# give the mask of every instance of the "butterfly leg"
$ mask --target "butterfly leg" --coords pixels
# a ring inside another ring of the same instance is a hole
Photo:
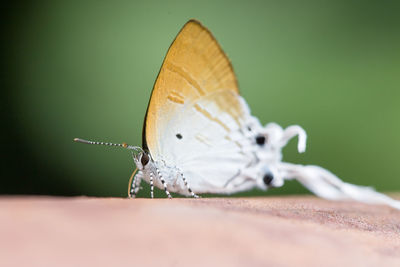
[[[129,197],[131,198],[135,198],[136,196],[136,192],[135,194],[136,188],[136,177],[134,177],[131,185],[130,190]]]
[[[131,195],[133,198],[136,197],[136,196],[140,189],[140,184],[142,179],[141,177],[137,177],[137,179],[136,177],[133,185],[132,183],[133,189],[132,191],[131,189]]]
[[[151,198],[154,198],[154,189],[153,178],[153,174],[154,173],[150,172],[150,190]]]
[[[157,168],[157,173],[159,178],[160,178],[162,185],[163,183],[165,193],[167,194],[168,198],[170,198],[171,200],[172,197],[168,190],[167,189],[167,185],[159,170]]]
[[[130,198],[135,198],[136,196],[136,194],[138,190],[136,189],[136,185],[137,177],[134,177],[131,185],[130,192]]]
[[[131,198],[135,198],[137,194],[140,189],[140,184],[143,176],[141,172],[139,171],[136,175],[136,171],[131,175],[133,175],[133,179],[131,179],[131,182],[129,195]]]
[[[184,183],[184,184],[193,198],[199,198],[199,196],[194,193],[190,187],[186,179],[183,175],[184,174],[180,173],[181,176]]]

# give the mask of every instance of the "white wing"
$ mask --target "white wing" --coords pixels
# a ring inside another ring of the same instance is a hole
[[[194,192],[198,193],[205,192],[231,193],[255,185],[246,179],[229,181],[240,172],[253,157],[246,149],[250,147],[241,131],[249,114],[248,109],[240,97],[236,78],[229,60],[211,33],[197,21],[191,20],[181,30],[169,49],[163,63],[153,89],[147,112],[144,128],[144,149],[148,150],[155,162],[159,163],[159,167],[166,166],[165,176],[175,176],[174,172],[168,172],[168,168],[178,168],[187,179]]]
[[[246,122],[250,114],[247,106],[238,94],[230,90],[220,90],[200,98],[194,102],[185,104],[180,112],[169,121],[165,131],[161,137],[160,148],[160,155],[167,165],[177,167],[188,180],[193,191],[197,193],[231,193],[244,190],[255,186],[254,180],[249,180],[239,175],[254,158],[252,151],[252,147],[243,130]]]

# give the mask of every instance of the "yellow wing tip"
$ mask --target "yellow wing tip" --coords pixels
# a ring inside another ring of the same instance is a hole
[[[189,19],[185,24],[185,25],[188,24],[192,23],[197,24],[203,26],[201,22],[197,19],[193,18]]]
[[[192,18],[188,20],[181,29],[181,31],[187,27],[190,26],[195,25],[201,28],[207,30],[211,35],[211,33],[208,28],[201,23],[198,19]],[[179,36],[179,33],[178,34]]]

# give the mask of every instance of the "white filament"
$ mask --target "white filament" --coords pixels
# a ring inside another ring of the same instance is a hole
[[[271,162],[276,168],[280,177],[287,180],[291,179],[295,179],[312,192],[318,196],[326,199],[335,200],[353,200],[365,203],[374,204],[385,204],[400,210],[400,201],[395,200],[381,193],[377,192],[372,187],[359,186],[344,182],[331,172],[321,167],[312,165],[302,165],[283,162],[279,160],[278,162]],[[272,149],[267,152],[272,153],[278,153],[275,157],[281,159],[281,150],[293,137],[298,136],[298,150],[301,154],[306,148],[306,140],[307,136],[305,131],[299,125],[290,126],[285,129],[274,123],[269,123],[264,129],[270,138],[271,146]]]

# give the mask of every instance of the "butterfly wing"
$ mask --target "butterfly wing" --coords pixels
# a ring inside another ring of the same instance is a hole
[[[223,89],[238,92],[237,82],[231,65],[228,59],[214,38],[208,30],[198,22],[194,20],[190,20],[184,26],[178,34],[168,51],[156,80],[149,103],[144,126],[144,146],[148,148],[152,156],[156,159],[161,153],[159,145],[160,138],[166,127],[167,121],[164,117],[172,117],[176,114],[181,112],[185,102],[194,101],[207,94]]]
[[[244,152],[245,140],[244,136],[241,132],[247,119],[250,115],[247,106],[239,95],[237,81],[230,62],[210,32],[197,21],[190,20],[182,29],[170,47],[165,58],[154,86],[147,112],[144,129],[144,147],[148,149],[152,157],[156,161],[162,160],[171,165],[178,167],[190,181],[192,189],[198,192],[217,191],[222,193],[226,191],[225,186],[228,180],[237,174],[244,166],[248,160],[248,155]],[[216,190],[206,190],[214,187]]]

